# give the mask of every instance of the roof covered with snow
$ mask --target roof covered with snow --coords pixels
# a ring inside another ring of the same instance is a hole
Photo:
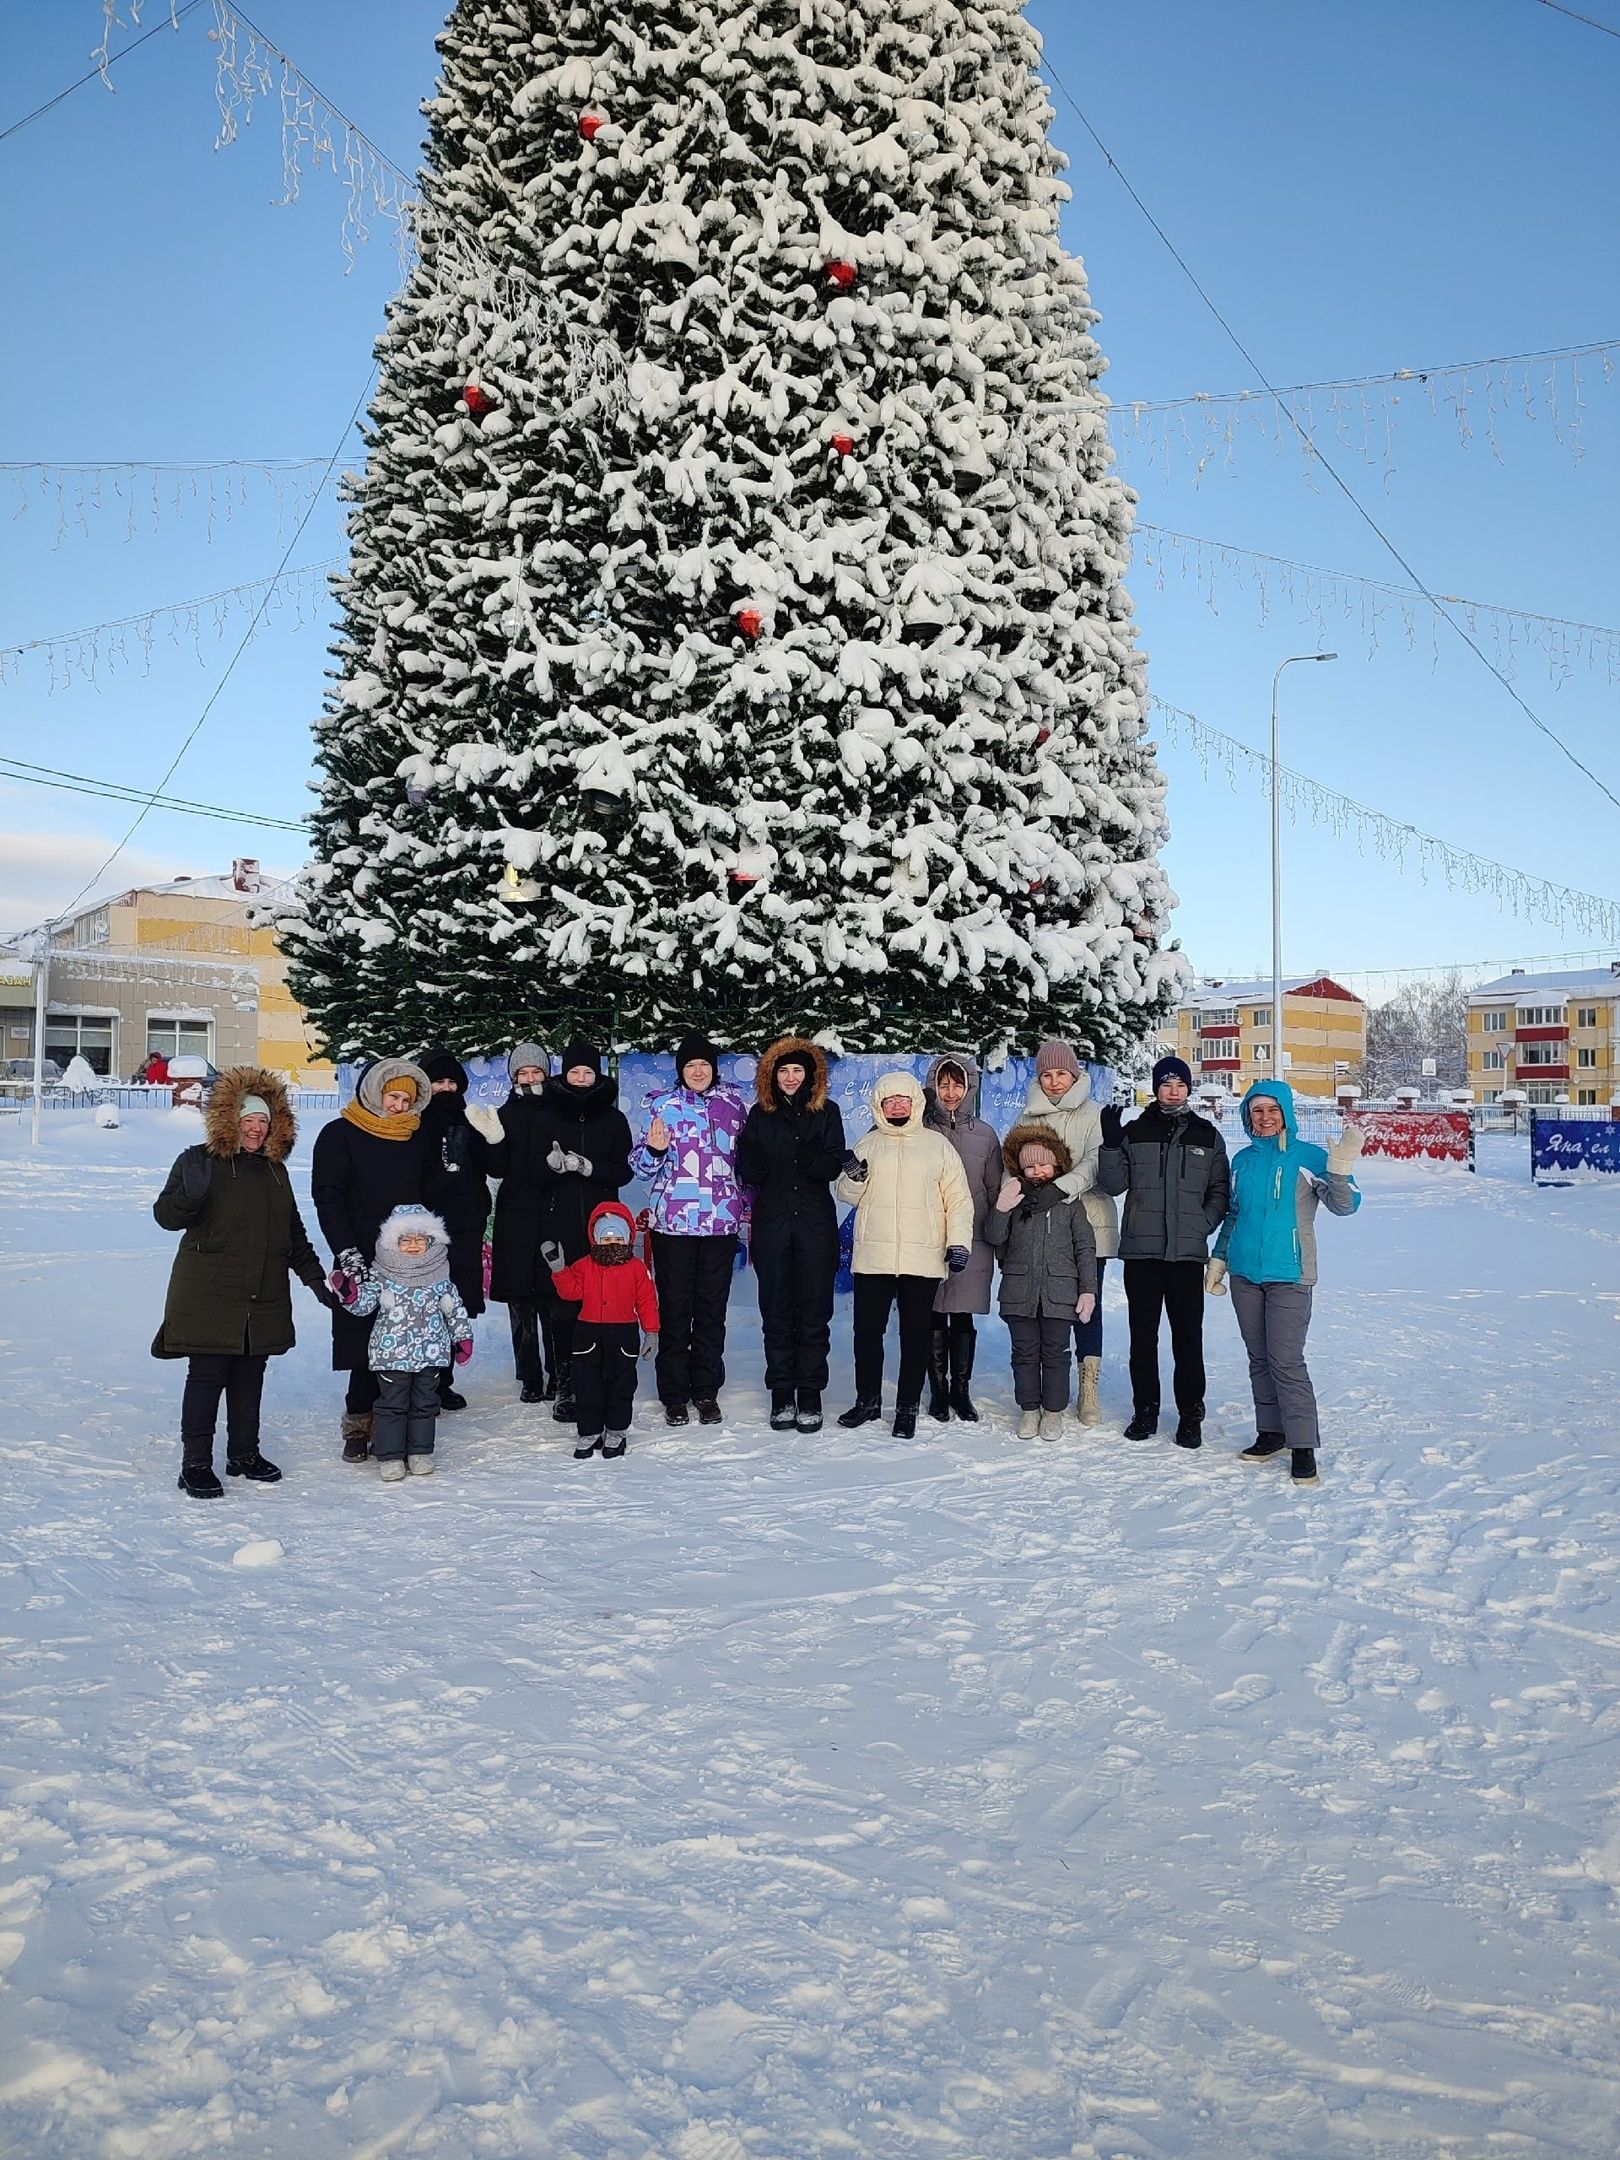
[[[1620,992],[1620,962],[1614,966],[1533,974],[1514,972],[1474,987],[1470,994],[1474,998],[1524,995],[1540,993]]]
[[[1271,977],[1253,979],[1199,982],[1181,1001],[1181,1009],[1195,1009],[1214,1004],[1227,1004],[1259,999],[1269,1000],[1272,994]],[[1335,982],[1325,970],[1318,969],[1308,973],[1285,977],[1283,983],[1284,994],[1310,993],[1344,999],[1353,998],[1354,994]]]

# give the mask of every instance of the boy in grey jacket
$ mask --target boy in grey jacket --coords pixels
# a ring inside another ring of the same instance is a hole
[[[1002,1264],[999,1307],[1011,1337],[1015,1398],[1020,1409],[1019,1438],[1057,1439],[1068,1402],[1074,1321],[1091,1319],[1099,1290],[1095,1236],[1083,1202],[1064,1192],[1056,1182],[1073,1167],[1068,1146],[1048,1125],[1027,1122],[1014,1128],[1002,1146],[1007,1174],[985,1233]]]

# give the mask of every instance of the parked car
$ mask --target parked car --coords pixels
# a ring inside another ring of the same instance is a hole
[[[7,1080],[32,1083],[34,1076],[34,1060],[30,1058],[14,1058],[6,1061],[5,1076]],[[43,1062],[42,1079],[47,1084],[60,1083],[63,1077],[61,1068],[53,1059],[47,1058]]]

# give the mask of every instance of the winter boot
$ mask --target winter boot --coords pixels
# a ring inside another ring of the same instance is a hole
[[[839,1416],[837,1423],[841,1428],[854,1429],[880,1418],[882,1413],[881,1398],[858,1398],[852,1408]]]
[[[551,1413],[553,1420],[559,1422],[573,1422],[576,1416],[575,1395],[572,1371],[565,1368],[557,1385]]]
[[[467,1398],[457,1391],[453,1384],[453,1368],[440,1370],[438,1380],[438,1397],[440,1408],[448,1413],[467,1408]]]
[[[700,1425],[709,1426],[719,1425],[722,1421],[722,1413],[720,1405],[717,1400],[710,1398],[698,1401],[694,1404]]]
[[[796,1428],[801,1433],[812,1433],[821,1430],[823,1421],[821,1398],[819,1390],[810,1388],[799,1388],[797,1394]]]
[[[601,1445],[601,1453],[604,1459],[620,1459],[626,1454],[627,1436],[623,1432],[604,1436]]]
[[[574,1460],[588,1460],[600,1445],[604,1443],[602,1434],[590,1435],[580,1434],[573,1450]]]
[[[1202,1417],[1184,1413],[1179,1418],[1174,1438],[1176,1446],[1188,1449],[1196,1449],[1202,1446]]]
[[[1307,1448],[1293,1448],[1291,1452],[1290,1474],[1292,1482],[1297,1485],[1316,1485],[1319,1481],[1315,1450]]]
[[[1089,1356],[1081,1359],[1079,1394],[1077,1406],[1077,1420],[1082,1427],[1093,1427],[1103,1422],[1100,1401],[1100,1378],[1101,1360],[1099,1356]]]
[[[1260,1432],[1252,1445],[1240,1452],[1239,1459],[1248,1462],[1258,1462],[1271,1459],[1287,1449],[1286,1435],[1276,1432]]]
[[[1044,1441],[1056,1441],[1061,1435],[1064,1414],[1062,1410],[1049,1410],[1043,1409],[1039,1415],[1038,1437]]]
[[[251,1481],[267,1483],[280,1481],[282,1474],[280,1469],[256,1450],[250,1455],[245,1455],[239,1459],[231,1459],[228,1455],[226,1465],[227,1475],[233,1477],[243,1477]]]
[[[363,1463],[369,1454],[373,1421],[370,1413],[346,1413],[341,1420],[342,1458],[345,1463]]]
[[[408,1475],[405,1458],[394,1457],[382,1460],[379,1467],[379,1478],[381,1482],[394,1483],[403,1481]]]
[[[663,1406],[666,1425],[670,1427],[685,1427],[689,1422],[689,1413],[687,1405],[683,1403],[665,1403]]]
[[[524,1404],[538,1404],[551,1399],[544,1387],[527,1385],[520,1390],[520,1402]]]
[[[177,1480],[177,1487],[190,1497],[198,1499],[210,1499],[224,1496],[224,1487],[210,1465],[202,1464],[183,1468]]]
[[[1137,1408],[1124,1433],[1126,1439],[1136,1441],[1151,1437],[1158,1431],[1158,1408],[1147,1409]]]
[[[919,1405],[914,1402],[907,1404],[897,1403],[891,1430],[893,1437],[908,1439],[915,1437]]]
[[[406,1464],[408,1474],[417,1477],[426,1477],[435,1473],[435,1457],[432,1453],[416,1452],[407,1455]]]
[[[970,1320],[964,1325],[958,1324],[964,1316],[957,1316],[952,1325],[949,1344],[951,1380],[949,1394],[950,1407],[957,1417],[966,1422],[979,1422],[979,1414],[969,1394],[969,1383],[973,1369],[976,1346],[976,1337]]]
[[[948,1421],[950,1414],[950,1339],[947,1322],[935,1319],[931,1330],[928,1363],[928,1415],[935,1420]]]
[[[796,1429],[797,1419],[797,1406],[794,1393],[790,1390],[773,1390],[769,1423],[771,1430],[780,1432]]]
[[[1033,1440],[1041,1436],[1042,1413],[1039,1408],[1024,1408],[1020,1412],[1017,1436],[1022,1440]]]

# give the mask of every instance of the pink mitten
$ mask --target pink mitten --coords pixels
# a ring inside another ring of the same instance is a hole
[[[352,1307],[359,1294],[359,1283],[356,1277],[335,1266],[328,1277],[329,1288],[345,1307]]]
[[[457,1365],[464,1365],[472,1358],[474,1347],[473,1340],[469,1338],[456,1343],[453,1350],[454,1360]]]

